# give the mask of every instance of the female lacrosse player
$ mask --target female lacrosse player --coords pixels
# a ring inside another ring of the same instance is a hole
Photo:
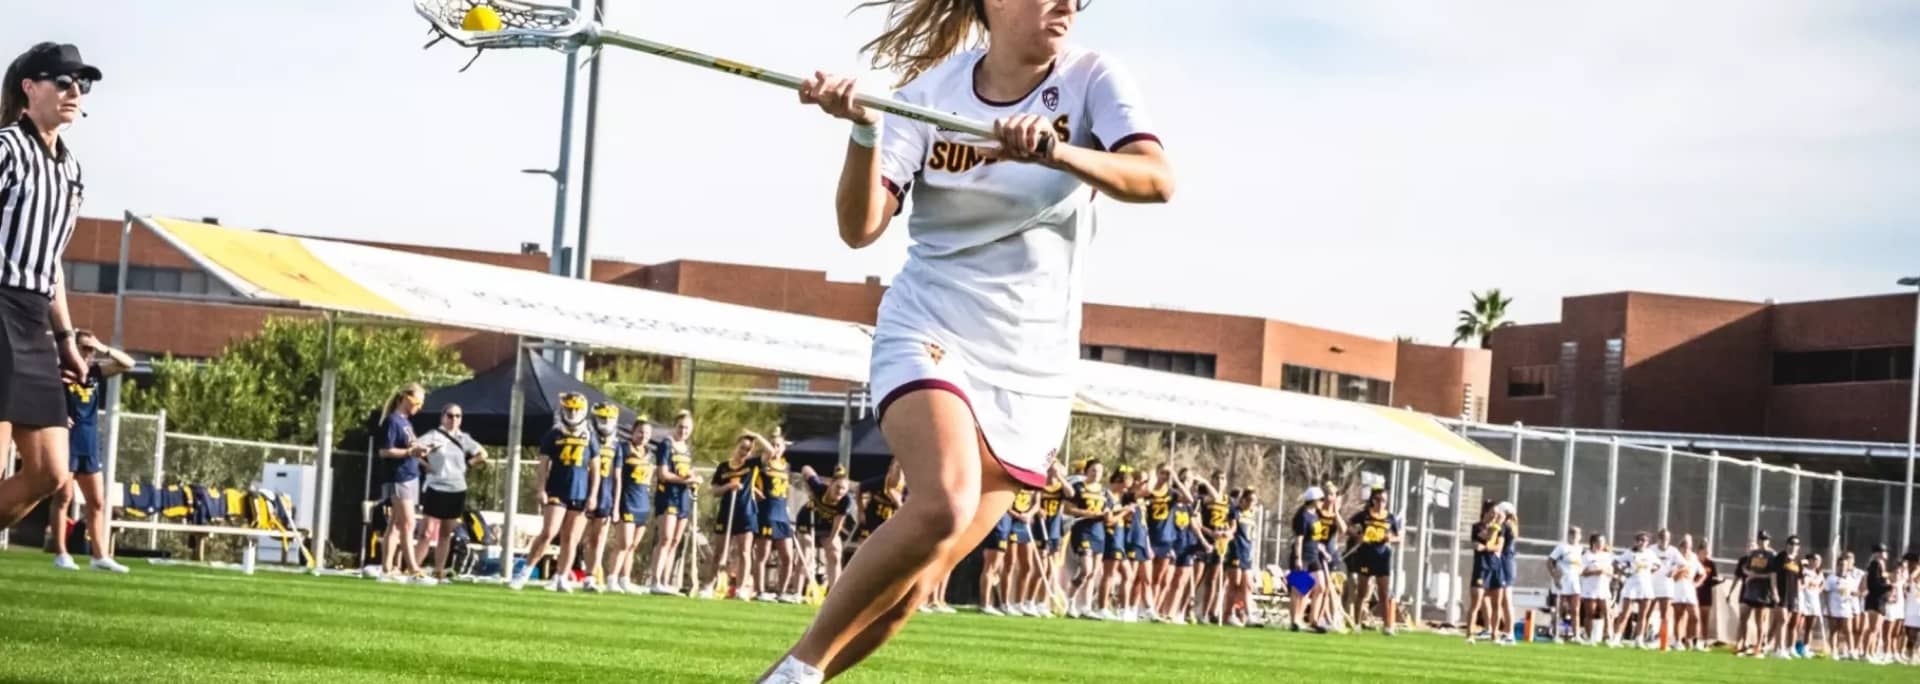
[[[1040,512],[1035,524],[1035,536],[1042,551],[1042,600],[1049,600],[1058,595],[1064,602],[1067,592],[1062,588],[1066,551],[1069,545],[1065,537],[1066,503],[1072,492],[1072,486],[1067,480],[1065,465],[1057,461],[1049,467],[1049,481],[1040,492]]]
[[[1598,645],[1607,640],[1614,565],[1611,552],[1607,547],[1605,534],[1594,534],[1589,537],[1587,546],[1581,561],[1580,595],[1582,600],[1582,608],[1577,629],[1584,632],[1578,639],[1581,644]]]
[[[1495,592],[1504,586],[1505,575],[1501,553],[1507,542],[1502,514],[1495,501],[1486,501],[1479,521],[1473,525],[1471,532],[1474,554],[1470,587],[1469,614],[1466,635],[1467,644],[1476,643],[1481,615],[1485,613],[1491,637],[1498,643],[1503,642],[1501,638],[1502,631],[1495,622],[1498,616]]]
[[[1674,592],[1673,574],[1682,559],[1679,549],[1673,545],[1670,530],[1663,528],[1655,532],[1653,550],[1659,558],[1659,566],[1653,578],[1654,586],[1649,606],[1656,619],[1651,622],[1669,630],[1670,634],[1668,645],[1678,640],[1679,634],[1671,628],[1675,625],[1672,599]]]
[[[409,418],[424,404],[425,390],[417,384],[409,384],[390,398],[385,407],[381,444],[378,454],[381,458],[382,498],[390,504],[392,513],[386,532],[386,545],[380,581],[405,581],[409,578],[421,584],[433,584],[421,569],[413,542],[420,488],[421,463],[428,451],[427,446],[417,443]]]
[[[549,545],[557,541],[560,547],[559,561],[546,588],[550,591],[572,592],[573,586],[569,577],[582,532],[582,517],[595,484],[589,458],[599,452],[598,434],[588,424],[588,404],[585,396],[573,391],[560,394],[559,411],[555,414],[556,423],[543,438],[540,447],[539,478],[544,484],[543,527],[530,548],[525,566],[508,585],[517,591],[523,588],[534,569],[546,556]]]
[[[755,519],[757,524],[753,552],[747,562],[757,580],[765,578],[768,563],[776,554],[779,560],[774,566],[772,578],[756,583],[764,589],[763,600],[800,603],[803,578],[788,505],[791,475],[784,453],[787,444],[777,426],[770,440],[748,432],[762,451],[752,472],[753,493],[756,503]]]
[[[585,549],[587,553],[585,589],[591,593],[598,593],[610,588],[611,581],[601,579],[606,577],[604,563],[607,539],[620,497],[619,488],[620,483],[615,471],[619,441],[617,432],[619,409],[610,403],[601,402],[593,405],[590,411],[592,426],[597,443],[589,464],[591,486],[586,514],[587,524]]]
[[[1154,620],[1163,620],[1170,617],[1161,610],[1164,603],[1163,597],[1170,593],[1176,552],[1175,543],[1179,534],[1173,515],[1173,506],[1180,494],[1174,477],[1175,473],[1171,463],[1164,463],[1151,473],[1148,510],[1145,521],[1151,559],[1144,583],[1148,600],[1145,610]]]
[[[1072,498],[1066,503],[1066,514],[1075,520],[1071,527],[1071,548],[1079,558],[1078,571],[1071,584],[1069,616],[1095,615],[1094,606],[1104,574],[1103,564],[1106,545],[1106,530],[1104,522],[1108,501],[1102,476],[1105,467],[1097,459],[1088,459],[1082,466],[1083,481],[1074,485]]]
[[[1582,529],[1576,526],[1568,529],[1566,539],[1551,551],[1545,562],[1552,585],[1552,593],[1558,600],[1553,612],[1554,630],[1552,641],[1559,641],[1569,636],[1562,633],[1560,626],[1563,622],[1569,625],[1576,636],[1580,629],[1579,619],[1580,585],[1583,553],[1580,544]]]
[[[1660,571],[1659,553],[1649,547],[1650,537],[1646,532],[1635,534],[1633,546],[1627,557],[1628,573],[1623,582],[1621,598],[1625,606],[1616,616],[1612,631],[1615,636],[1610,645],[1618,646],[1622,635],[1626,633],[1630,622],[1637,622],[1636,640],[1643,647],[1647,644],[1651,631],[1651,602],[1655,594],[1654,576]]]
[[[1682,650],[1702,649],[1705,645],[1702,623],[1703,617],[1698,605],[1697,588],[1704,574],[1695,553],[1693,540],[1690,534],[1683,534],[1671,567],[1664,569],[1672,584],[1671,607],[1674,622],[1670,640]]]
[[[1848,660],[1858,657],[1859,646],[1854,639],[1853,621],[1859,610],[1859,598],[1861,574],[1854,565],[1854,555],[1848,551],[1843,551],[1839,556],[1833,571],[1826,577],[1825,586],[1827,596],[1828,656],[1835,660]]]
[[[651,593],[651,583],[632,584],[633,561],[652,512],[652,478],[656,467],[648,456],[648,446],[652,439],[652,426],[649,414],[643,413],[636,417],[629,440],[617,441],[614,457],[617,469],[616,478],[619,483],[618,515],[615,527],[613,556],[608,571],[613,590],[633,594]]]
[[[83,519],[91,539],[89,547],[92,557],[89,567],[96,570],[127,574],[128,568],[111,558],[111,537],[107,533],[107,499],[105,479],[98,441],[97,420],[104,398],[102,380],[132,369],[134,360],[123,352],[102,344],[90,332],[82,330],[74,336],[86,358],[88,372],[82,380],[66,383],[65,393],[69,432],[69,472],[73,475],[68,484],[55,491],[50,507],[53,549],[55,553],[55,567],[77,571],[78,566],[67,552],[68,511],[77,488],[85,500]]]
[[[1009,512],[1012,519],[1008,534],[1010,567],[1008,573],[1009,612],[1016,615],[1039,617],[1049,614],[1044,610],[1044,597],[1039,580],[1040,572],[1040,546],[1032,533],[1037,519],[1039,491],[1029,488],[1022,488],[1016,493]]]
[[[843,549],[841,539],[842,531],[853,510],[854,500],[850,493],[851,487],[845,468],[836,468],[831,480],[822,479],[809,467],[803,466],[802,475],[809,487],[810,493],[808,505],[802,512],[803,522],[802,529],[809,530],[811,546],[807,553],[817,553],[820,557],[826,586],[831,587],[840,576]]]
[[[877,66],[902,68],[906,82],[897,99],[995,122],[996,140],[986,141],[896,117],[881,136],[881,114],[854,103],[854,80],[818,73],[800,86],[800,101],[855,123],[836,197],[841,239],[851,246],[867,246],[879,238],[911,188],[915,202],[908,262],[883,299],[875,331],[871,378],[883,432],[917,493],[872,553],[858,555],[808,631],[769,674],[777,681],[818,681],[858,663],[900,628],[923,597],[912,595],[917,578],[953,567],[1001,519],[1017,485],[1042,486],[1047,465],[1066,432],[1079,346],[1080,268],[1093,235],[1092,191],[1122,202],[1166,202],[1174,184],[1131,78],[1111,59],[1065,42],[1083,0],[890,0],[888,30],[868,45]],[[985,49],[959,50],[977,27],[989,35]]]
[[[722,540],[720,548],[714,549],[714,573],[708,590],[701,595],[716,594],[723,598],[730,595],[746,601],[755,598],[755,587],[761,573],[752,571],[752,544],[757,526],[758,506],[755,498],[760,493],[752,488],[752,479],[758,466],[754,450],[756,442],[753,436],[741,434],[727,460],[717,465],[711,477],[711,493],[719,498],[712,529]],[[722,577],[727,580],[723,587]]]
[[[668,438],[659,441],[654,448],[655,492],[652,507],[658,526],[652,575],[652,592],[659,594],[678,594],[679,590],[674,580],[682,539],[693,513],[693,493],[698,484],[693,474],[691,439],[695,423],[690,411],[682,410],[675,417],[674,430]]]
[[[1360,585],[1355,592],[1352,613],[1356,621],[1364,621],[1366,604],[1370,591],[1377,590],[1383,624],[1383,633],[1390,636],[1395,634],[1396,616],[1394,603],[1391,596],[1392,545],[1399,542],[1401,530],[1400,518],[1391,512],[1386,487],[1374,487],[1371,492],[1367,507],[1351,516],[1350,525],[1358,542],[1353,553],[1353,563]]]
[[[72,331],[61,259],[74,230],[83,197],[82,169],[58,132],[81,116],[81,100],[101,77],[101,70],[84,62],[76,46],[49,42],[36,44],[12,60],[0,85],[0,170],[0,240],[0,407],[0,455],[10,454],[9,446],[17,446],[22,460],[18,473],[0,481],[0,529],[10,528],[45,498],[69,482],[67,417],[62,410],[62,383],[86,383],[88,367]]]
[[[1882,633],[1881,661],[1891,663],[1904,661],[1904,609],[1910,569],[1902,562],[1888,560],[1889,587],[1883,623],[1876,628]]]
[[[1786,542],[1786,549],[1775,555],[1772,575],[1775,585],[1775,599],[1771,640],[1763,648],[1771,647],[1775,656],[1782,658],[1792,658],[1792,638],[1800,617],[1799,590],[1802,579],[1802,570],[1800,552],[1800,539],[1795,535],[1790,535]]]
[[[1906,579],[1905,613],[1903,622],[1908,645],[1902,662],[1910,665],[1920,663],[1920,552],[1910,551],[1903,556],[1903,567]]]

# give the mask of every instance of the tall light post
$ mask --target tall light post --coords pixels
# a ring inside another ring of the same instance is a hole
[[[1911,548],[1916,457],[1920,455],[1920,276],[1905,277],[1897,281],[1900,286],[1916,288],[1913,348],[1913,362],[1909,377],[1910,391],[1910,404],[1905,488],[1903,498],[1900,544],[1895,550]]]

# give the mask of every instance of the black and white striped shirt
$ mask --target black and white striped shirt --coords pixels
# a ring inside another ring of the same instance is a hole
[[[0,259],[0,287],[24,290],[51,297],[61,256],[74,230],[83,195],[81,166],[62,140],[56,141],[56,148],[50,151],[32,120],[23,116],[17,123],[0,129]]]

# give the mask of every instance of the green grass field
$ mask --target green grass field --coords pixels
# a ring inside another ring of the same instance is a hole
[[[652,597],[550,594],[533,588],[517,594],[491,584],[421,587],[263,572],[251,577],[227,570],[133,564],[132,576],[56,571],[45,554],[18,550],[0,554],[0,681],[465,681],[748,682],[802,630],[813,611],[810,607]],[[1603,681],[1753,682],[1771,678],[1810,678],[1814,681],[1918,681],[1920,670],[1823,661],[1752,661],[1721,652],[1670,654],[1551,645],[1467,646],[1456,639],[1427,635],[1311,635],[1272,630],[1001,618],[962,614],[919,616],[894,642],[843,680],[851,682],[1274,682],[1302,676],[1321,681]]]

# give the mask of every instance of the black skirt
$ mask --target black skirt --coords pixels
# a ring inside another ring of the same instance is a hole
[[[65,427],[67,418],[56,350],[48,319],[50,300],[46,295],[10,288],[0,288],[0,422],[12,423],[16,428]]]

